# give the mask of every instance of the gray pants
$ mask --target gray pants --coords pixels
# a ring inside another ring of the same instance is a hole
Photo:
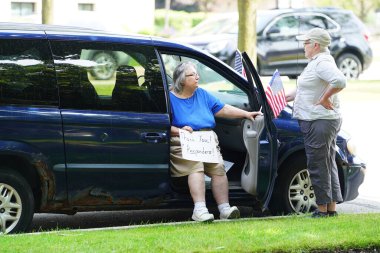
[[[314,189],[317,205],[324,205],[333,202],[339,202],[343,201],[341,193],[337,165],[336,166],[335,155],[336,151],[335,148],[337,136],[341,126],[341,119],[329,120],[319,119],[321,120],[307,121],[299,120],[299,124],[304,137],[305,148],[307,159],[307,166]]]

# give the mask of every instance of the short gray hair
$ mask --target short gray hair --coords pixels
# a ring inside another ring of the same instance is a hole
[[[182,62],[176,67],[173,73],[173,87],[175,92],[179,94],[181,94],[183,90],[183,85],[186,78],[186,71],[189,67],[193,67],[196,68],[194,64],[191,62]]]

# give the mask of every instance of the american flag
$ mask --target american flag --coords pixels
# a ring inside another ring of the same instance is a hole
[[[276,70],[273,75],[271,79],[267,88],[266,93],[267,100],[274,114],[275,119],[276,118],[287,104],[286,101],[285,94],[284,90],[279,71],[277,70]]]
[[[241,52],[237,49],[235,55],[235,59],[234,68],[237,72],[241,74],[245,77],[246,77],[246,73],[242,62],[242,56]]]

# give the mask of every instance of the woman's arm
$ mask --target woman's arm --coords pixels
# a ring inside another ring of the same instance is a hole
[[[294,89],[289,92],[287,92],[285,98],[286,96],[286,102],[289,102],[294,100],[295,98],[296,93],[296,89]]]
[[[321,98],[317,104],[317,105],[319,104],[323,106],[324,107],[329,110],[334,110],[333,105],[329,98],[333,95],[344,89],[342,88],[334,88],[330,86],[328,88]]]
[[[317,76],[328,83],[328,87],[318,102],[317,105],[319,104],[329,110],[334,110],[333,105],[330,100],[330,97],[344,89],[346,86],[347,81],[345,77],[341,71],[337,68],[335,62],[329,61],[322,61],[317,65],[316,70]]]
[[[257,115],[261,115],[263,114],[259,111],[257,111],[249,112],[233,106],[226,104],[220,111],[215,114],[215,116],[219,117],[232,118],[245,118],[253,120]]]

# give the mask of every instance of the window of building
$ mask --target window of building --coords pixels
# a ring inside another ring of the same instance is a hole
[[[12,15],[15,16],[26,16],[35,14],[35,3],[33,2],[11,2]]]
[[[94,11],[94,4],[90,3],[79,3],[78,6],[78,10],[83,11]]]

